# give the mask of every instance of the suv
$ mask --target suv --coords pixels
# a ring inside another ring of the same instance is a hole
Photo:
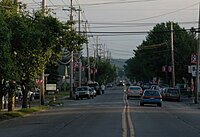
[[[90,87],[92,87],[96,90],[97,94],[97,95],[101,95],[101,89],[98,83],[96,81],[95,83],[91,83],[87,85]]]
[[[167,100],[169,99],[176,100],[179,102],[180,102],[180,97],[181,95],[179,90],[175,88],[166,88],[164,95],[164,99]]]
[[[90,99],[92,89],[91,91],[91,88],[88,86],[81,86],[83,87],[78,87],[76,90],[75,95],[76,93],[76,100],[78,100],[79,98],[83,99],[81,98],[86,98]]]

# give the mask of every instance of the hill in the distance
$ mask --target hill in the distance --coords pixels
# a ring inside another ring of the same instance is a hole
[[[126,59],[111,59],[111,62],[113,65],[114,63],[116,67],[123,68],[123,66],[127,63],[124,63],[128,60]]]

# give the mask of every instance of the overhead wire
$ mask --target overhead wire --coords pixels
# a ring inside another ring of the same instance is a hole
[[[152,19],[164,16],[172,14],[183,10],[197,5],[198,4],[200,3],[198,2],[199,3],[194,3],[194,4],[181,8],[173,11],[161,14],[149,17],[147,17],[139,19],[129,20],[123,22],[126,22],[139,21],[145,20]]]
[[[94,6],[107,5],[120,4],[134,3],[138,2],[136,3],[141,2],[147,2],[158,1],[156,0],[125,0],[127,1],[124,0],[122,1],[116,1],[118,2],[114,1],[108,2],[94,3],[86,4],[80,4],[83,6]]]
[[[149,32],[148,31],[136,32],[94,32],[90,31],[89,33],[93,35],[94,36],[117,36],[134,35],[145,35]],[[127,22],[136,21],[150,19],[159,17],[168,15],[182,10],[186,9],[195,5],[197,4],[195,2],[195,4],[188,6],[184,8],[179,9],[168,13],[162,14],[159,15],[146,18],[134,20],[124,21]],[[111,27],[109,28],[116,27],[129,27],[131,26],[120,24],[122,25],[115,26],[117,25],[107,26],[96,26],[96,28],[108,28]],[[108,4],[112,3],[112,2],[104,2],[106,3],[97,3],[97,5],[101,5]],[[138,24],[138,26],[151,25],[147,23],[145,24]],[[54,5],[51,0],[50,1],[52,5],[52,7],[56,7],[60,5]],[[34,0],[33,0],[34,2],[35,3],[40,6],[40,4]],[[135,1],[139,2],[138,0],[134,1],[126,1],[127,2],[137,2]],[[92,28],[95,28],[90,26],[90,30]],[[95,41],[94,37],[92,37],[93,39],[93,41]],[[145,1],[149,1],[147,0],[143,0],[143,2]],[[125,3],[125,1],[124,2],[118,2],[121,3]],[[66,3],[62,0],[64,4]],[[76,0],[79,5],[80,5],[77,0]],[[136,26],[133,27],[137,27],[137,25],[135,24]],[[115,3],[117,2],[113,2],[114,5],[114,3]],[[91,22],[90,24],[92,24]]]

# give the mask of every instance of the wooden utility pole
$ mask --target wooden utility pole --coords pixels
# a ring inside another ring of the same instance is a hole
[[[199,85],[199,71],[200,63],[199,65],[200,61],[200,27],[199,29],[200,25],[200,4],[199,6],[199,15],[198,30],[198,37],[197,52],[197,62],[196,69],[197,67],[196,72],[196,83],[195,94],[194,103],[197,104],[198,103],[198,99]]]
[[[74,73],[73,68],[74,63],[73,58],[73,53],[75,52],[71,51],[71,55],[70,66],[70,98],[73,98],[73,71]],[[72,24],[73,20],[73,14],[72,16],[73,9],[73,5],[72,0],[71,1],[71,2],[70,6],[71,4],[70,9],[70,16],[71,30],[72,32],[73,27],[72,26],[73,22]]]
[[[97,51],[95,47],[94,49],[94,58],[93,71],[93,81],[95,81],[95,76],[96,64],[96,51]]]
[[[81,51],[78,52],[79,60],[79,88],[81,86],[82,82],[82,66],[81,55]],[[79,14],[78,17],[78,24],[79,28],[78,26],[79,30],[78,29],[79,37],[81,35],[80,32],[81,25],[80,27],[81,23],[81,9],[79,5],[78,14]]]
[[[46,15],[46,0],[42,0],[42,10],[45,17]]]
[[[90,72],[90,65],[89,52],[89,46],[87,41],[86,45],[87,49],[87,60],[88,74],[88,79],[86,80],[91,81]],[[86,38],[88,38],[87,33],[87,20],[85,23],[85,34]]]
[[[104,43],[104,52],[103,53],[104,57],[104,61],[106,61],[106,47]]]
[[[44,86],[45,82],[44,75],[45,66],[44,66],[41,76],[41,78],[40,78],[42,81],[40,89],[40,105],[44,105],[45,99],[44,95],[45,89],[44,90],[45,84]],[[46,16],[46,0],[42,0],[42,7],[43,15]]]
[[[175,87],[175,70],[174,57],[174,33],[173,26],[173,22],[171,22],[171,51],[172,65],[172,86]]]

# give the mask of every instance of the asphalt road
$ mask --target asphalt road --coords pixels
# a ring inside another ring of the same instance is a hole
[[[105,94],[92,99],[74,100],[63,100],[64,104],[62,107],[56,107],[50,110],[26,116],[22,118],[18,118],[6,121],[0,122],[0,137],[200,137],[200,109],[189,105],[188,106],[187,99],[183,98],[181,102],[165,101],[161,108],[154,105],[139,106],[139,99],[134,99],[126,100],[126,98],[123,94],[123,88],[115,88],[113,89],[107,89]]]

